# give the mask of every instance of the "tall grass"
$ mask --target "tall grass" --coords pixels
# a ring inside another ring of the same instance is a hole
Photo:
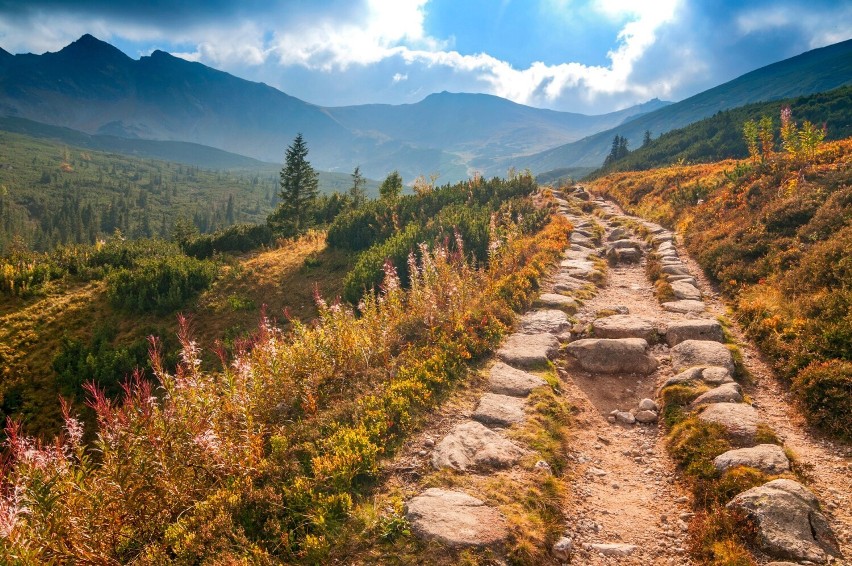
[[[150,344],[154,382],[137,375],[125,385],[123,401],[112,401],[91,385],[89,403],[98,418],[97,439],[91,447],[82,444],[83,428],[65,406],[65,433],[48,445],[23,436],[18,425],[10,422],[0,501],[0,562],[31,564],[72,562],[161,564],[165,562],[272,563],[283,561],[320,562],[341,531],[355,500],[363,496],[378,473],[379,460],[393,451],[426,411],[467,373],[468,361],[482,357],[497,344],[517,308],[530,304],[540,279],[566,247],[570,224],[555,217],[540,233],[526,235],[514,224],[502,226],[492,246],[489,266],[476,267],[466,260],[463,243],[420,250],[408,260],[409,288],[403,289],[394,267],[387,263],[380,293],[366,295],[357,309],[318,300],[320,317],[313,325],[294,322],[286,333],[265,317],[252,337],[239,344],[232,359],[221,353],[222,369],[214,373],[201,370],[200,352],[184,320],[180,330],[181,358],[174,374],[165,370],[155,339]]]

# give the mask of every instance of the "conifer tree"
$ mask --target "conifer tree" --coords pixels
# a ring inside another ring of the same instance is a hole
[[[307,160],[308,149],[300,132],[286,151],[284,166],[280,173],[280,194],[281,202],[277,210],[269,217],[268,222],[275,231],[285,236],[294,236],[302,233],[310,227],[312,209],[316,201],[318,193],[318,175]]]
[[[387,200],[394,200],[400,197],[403,186],[403,179],[398,171],[394,170],[383,181],[379,188],[380,198]]]
[[[360,167],[357,165],[352,174],[352,186],[349,191],[349,195],[353,208],[359,208],[366,200],[366,193],[363,187],[367,183],[360,171]]]

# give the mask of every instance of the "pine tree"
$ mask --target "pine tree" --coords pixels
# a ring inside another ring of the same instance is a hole
[[[652,140],[652,136],[650,130],[646,130],[644,134],[642,147],[647,146]]]
[[[403,181],[399,172],[395,170],[389,174],[381,184],[379,189],[380,197],[387,200],[394,200],[400,197],[403,186]]]
[[[318,194],[318,175],[307,160],[308,149],[300,132],[286,151],[284,166],[280,173],[280,194],[281,202],[277,210],[269,217],[268,222],[273,229],[285,236],[294,236],[304,232],[310,225],[312,209]]]
[[[349,196],[351,200],[353,208],[358,208],[363,205],[366,200],[366,193],[363,187],[366,183],[366,181],[361,174],[359,165],[356,167],[352,174],[352,186],[349,191]]]

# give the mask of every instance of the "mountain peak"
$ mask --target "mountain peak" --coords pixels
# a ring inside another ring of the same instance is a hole
[[[64,55],[68,55],[76,58],[80,57],[93,58],[105,58],[103,57],[129,59],[129,57],[120,50],[112,45],[97,38],[87,33],[82,36],[77,40],[63,48],[59,53]]]

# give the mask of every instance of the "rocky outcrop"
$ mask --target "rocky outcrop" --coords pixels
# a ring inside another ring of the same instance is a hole
[[[838,545],[825,517],[820,511],[818,501],[812,492],[797,482],[786,479],[778,479],[748,490],[736,496],[726,507],[745,513],[755,523],[757,530],[756,542],[758,547],[772,557],[819,563],[826,563],[829,556],[839,557],[840,553]]]

